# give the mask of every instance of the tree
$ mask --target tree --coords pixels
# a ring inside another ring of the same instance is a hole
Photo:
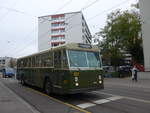
[[[139,35],[141,32],[141,25],[139,13],[136,11],[126,11],[120,12],[122,11],[118,10],[108,15],[106,24],[104,28],[98,33],[103,39],[102,44],[100,45],[102,49],[102,53],[104,56],[105,57],[110,57],[112,63],[112,64],[116,66],[120,61],[121,59],[124,55],[121,51],[125,51],[130,53],[131,54],[133,59],[140,63],[142,62],[143,58],[142,40],[141,35]],[[117,61],[118,63],[116,63]]]

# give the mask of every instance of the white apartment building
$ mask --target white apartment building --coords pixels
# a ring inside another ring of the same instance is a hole
[[[0,70],[6,67],[9,67],[13,65],[13,67],[16,63],[16,59],[11,57],[0,57]]]
[[[82,43],[91,44],[91,37],[92,37],[89,29],[82,13],[83,12],[73,12],[71,13],[58,14],[54,15],[42,16],[38,18],[38,50],[41,51],[66,43],[74,42],[78,43]]]
[[[145,71],[150,71],[150,0],[139,0],[140,11],[142,18],[142,33],[143,43],[144,59],[144,63]]]
[[[8,57],[0,57],[0,68],[7,67],[9,67],[10,63],[10,62],[12,58]]]

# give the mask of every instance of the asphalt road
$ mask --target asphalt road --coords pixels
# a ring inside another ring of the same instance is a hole
[[[9,78],[4,79],[0,77],[0,82],[1,82],[12,91],[35,109],[40,113],[91,113],[142,113],[150,113],[150,80],[140,80],[136,83],[131,81],[130,78],[120,79],[115,79],[111,78],[109,79],[105,79],[105,89],[103,90],[86,93],[85,93],[70,95],[61,96],[55,95],[48,96],[44,94],[38,89],[33,88],[19,84],[17,80]]]

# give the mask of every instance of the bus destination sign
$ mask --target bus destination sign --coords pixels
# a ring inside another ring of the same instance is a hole
[[[92,46],[88,44],[84,44],[80,43],[79,44],[78,46],[82,48],[89,48],[87,49],[92,48]]]

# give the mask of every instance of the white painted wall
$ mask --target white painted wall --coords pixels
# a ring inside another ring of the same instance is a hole
[[[143,41],[144,55],[144,61],[145,71],[150,71],[150,0],[139,0],[140,10],[142,17],[142,29]]]
[[[51,29],[51,25],[50,21],[47,21],[51,19],[52,18],[47,17],[42,17],[44,18],[39,18],[38,21],[38,49],[39,51],[46,50],[46,49],[51,47],[50,43],[49,45],[50,39]]]
[[[64,17],[65,25],[61,27],[63,28],[63,27],[65,28],[65,32],[63,33],[56,33],[55,36],[56,34],[59,35],[64,34],[65,36],[64,42],[65,41],[67,43],[73,42],[80,43],[86,43],[85,38],[84,40],[82,36],[86,34],[87,33],[83,33],[82,30],[83,29],[82,23],[86,23],[85,20],[82,19],[82,12],[75,12],[73,13],[66,13],[65,15],[65,19]],[[51,46],[50,42],[52,41],[51,38],[51,34],[52,36],[51,30],[52,28],[51,23],[54,22],[61,21],[59,20],[51,20],[51,15],[47,16],[45,16],[39,17],[38,22],[38,50],[41,51],[46,50],[50,48],[51,48]],[[85,26],[84,29],[88,29],[86,30],[89,31],[87,26]],[[88,35],[90,34],[91,36],[90,31]],[[58,40],[56,41],[60,41],[62,40]],[[54,39],[53,42],[55,41]],[[56,26],[55,28],[57,28]],[[60,28],[59,26],[58,28]]]
[[[0,57],[1,62],[0,63],[0,68],[3,67],[9,67],[10,65],[10,60],[13,58],[7,57]],[[5,60],[5,64],[2,63],[2,60]]]
[[[66,28],[66,34],[65,32],[66,38],[66,43],[72,42],[76,42],[80,43],[83,42],[82,37],[82,14],[80,13],[76,14],[72,13],[71,14],[67,14],[65,17],[66,23],[67,24],[65,28]],[[71,17],[73,18],[70,18]]]

